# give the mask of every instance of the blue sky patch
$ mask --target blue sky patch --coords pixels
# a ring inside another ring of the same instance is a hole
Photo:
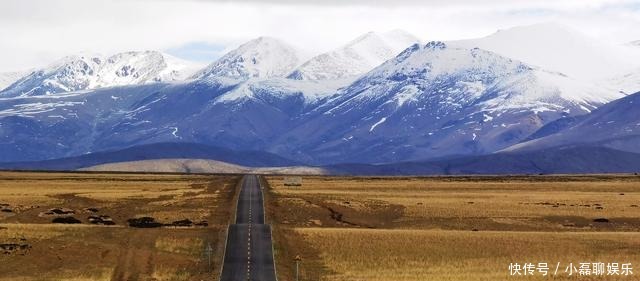
[[[225,46],[204,42],[192,42],[187,44],[186,44],[179,47],[167,49],[166,52],[169,54],[186,60],[202,62],[212,62],[221,56],[225,50]]]

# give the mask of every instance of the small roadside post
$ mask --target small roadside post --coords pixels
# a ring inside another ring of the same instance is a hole
[[[294,259],[296,263],[296,281],[299,281],[299,262],[303,259],[298,255],[296,255],[295,259]]]
[[[211,258],[213,251],[213,249],[210,243],[211,242],[207,242],[207,245],[205,249],[205,254],[207,255],[208,263],[207,271],[210,272],[212,271],[211,265],[212,266],[211,262]]]

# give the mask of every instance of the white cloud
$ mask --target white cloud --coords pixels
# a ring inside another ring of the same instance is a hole
[[[404,29],[426,40],[467,38],[487,35],[500,28],[546,21],[557,21],[577,28],[591,35],[619,42],[640,39],[640,3],[636,1],[610,0],[558,0],[524,1],[502,0],[477,1],[465,0],[444,1],[390,0],[367,1],[363,0],[347,1],[340,0],[316,1],[273,0],[269,1],[196,1],[54,0],[3,0],[0,4],[0,72],[44,65],[62,56],[80,52],[95,52],[107,54],[127,50],[156,49],[167,50],[194,42],[207,42],[212,44],[233,47],[248,39],[263,35],[276,36],[313,51],[321,51],[333,48],[367,31],[376,30]]]

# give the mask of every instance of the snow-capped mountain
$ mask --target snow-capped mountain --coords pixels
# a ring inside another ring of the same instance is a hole
[[[412,44],[420,42],[418,38],[408,33],[400,30],[390,31],[391,32],[380,33],[370,32],[359,37],[340,48],[327,53],[321,54],[312,58],[303,64],[288,76],[293,79],[304,80],[320,80],[344,78],[358,76],[372,69],[387,60],[392,58]]]
[[[67,58],[47,68],[34,71],[0,94],[0,162],[39,160],[80,155],[92,152],[120,149],[144,144],[174,142],[213,145],[242,151],[253,150],[272,152],[294,160],[314,164],[348,162],[375,163],[430,159],[455,155],[484,155],[509,148],[518,143],[546,138],[579,122],[584,114],[602,112],[596,108],[627,95],[594,79],[573,75],[489,50],[463,46],[465,42],[413,44],[394,57],[390,52],[412,38],[399,35],[400,39],[373,34],[368,34],[332,53],[326,61],[311,59],[303,67],[299,51],[276,39],[264,37],[246,43],[180,83],[152,83],[178,80],[188,73],[169,57],[158,52],[124,53],[107,58],[86,55]],[[538,44],[524,53],[537,61],[535,48],[560,43],[527,41],[520,45],[507,40],[522,38],[513,34],[501,39],[512,48],[524,47],[527,43]],[[592,52],[593,45],[579,47],[577,43],[571,47],[557,47],[566,54],[570,48]],[[601,67],[611,54],[604,52],[594,60],[594,66]],[[530,27],[501,32],[522,32],[531,36]],[[354,70],[360,61],[370,63],[367,69]],[[632,116],[638,109],[621,107]],[[383,59],[381,54],[392,56],[389,60],[373,63]],[[601,127],[583,127],[589,130],[606,130]],[[305,76],[289,75],[304,70]],[[590,68],[589,62],[580,62],[582,67]]]
[[[624,74],[640,67],[640,49],[603,42],[585,35],[567,26],[551,23],[546,23],[527,26],[521,26],[499,31],[484,38],[464,40],[448,42],[449,45],[467,48],[472,48],[476,47],[494,52],[507,57],[518,60],[552,71],[560,72],[579,79],[600,80]]]
[[[390,162],[402,160],[423,159],[440,156],[490,153],[518,143],[544,125],[561,117],[584,114],[607,102],[623,96],[617,92],[582,83],[564,75],[539,69],[485,50],[447,47],[443,42],[431,42],[425,45],[415,45],[363,76],[316,111],[320,115],[283,136],[280,141],[286,144],[286,148],[279,152],[286,156],[301,159],[305,153],[321,163],[347,161],[374,162]]]
[[[192,78],[199,79],[213,77],[221,78],[220,77],[236,79],[283,77],[285,76],[301,63],[301,52],[287,43],[275,38],[267,37],[260,37],[243,44],[236,49],[226,54],[205,68],[193,75]]]
[[[25,75],[29,73],[28,71],[16,71],[12,72],[6,72],[0,73],[0,91],[1,91],[9,86],[18,80]]]
[[[268,150],[272,140],[285,133],[292,127],[303,122],[307,113],[326,101],[343,84],[320,83],[316,81],[299,81],[282,78],[265,80],[251,80],[243,81],[215,78],[170,84],[154,83],[134,86],[105,88],[88,91],[53,95],[0,99],[0,158],[0,162],[49,159],[83,154],[91,152],[118,149],[143,144],[162,142],[186,142],[216,145],[239,150]]]
[[[181,80],[192,73],[198,66],[193,64],[156,51],[145,51],[143,52],[128,52],[116,54],[107,58],[97,55],[78,55],[66,57],[42,69],[38,69],[23,77],[1,92],[0,96],[6,97],[46,95],[73,91],[95,89],[105,87],[142,84],[152,82],[167,82]]]
[[[515,145],[504,151],[528,151],[558,147],[575,146],[598,146],[610,148],[618,150],[640,153],[640,108],[640,92],[614,101],[595,110],[590,114],[573,118],[561,119],[547,126],[558,128],[555,133],[549,134],[541,134],[541,136],[532,140]],[[546,127],[540,130],[550,129]]]
[[[115,86],[141,84],[151,82],[167,82],[183,80],[190,76],[202,66],[199,64],[182,60],[167,54],[155,51],[145,51],[143,52],[130,52],[120,53],[107,58],[98,71],[97,76],[90,87],[97,88]]]

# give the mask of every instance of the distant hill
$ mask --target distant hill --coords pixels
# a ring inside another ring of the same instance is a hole
[[[227,173],[244,174],[248,173],[263,174],[309,174],[320,175],[325,173],[324,169],[320,168],[300,166],[282,167],[250,167],[232,164],[215,160],[197,159],[160,159],[156,160],[147,160],[112,163],[83,168],[80,170],[87,171],[131,172],[151,172],[174,173]]]
[[[606,147],[618,150],[640,153],[640,92],[639,92],[614,101],[600,107],[588,114],[574,118],[563,118],[555,121],[544,127],[537,133],[531,136],[529,140],[510,147],[504,151],[536,151],[553,147],[580,146],[591,146]]]
[[[271,167],[296,166],[300,163],[283,158],[274,154],[258,151],[239,151],[213,146],[191,143],[157,143],[152,144],[136,146],[120,150],[91,153],[75,157],[41,161],[4,163],[0,163],[0,168],[5,169],[24,169],[47,170],[72,170],[104,164],[142,160],[171,159],[204,159],[215,160],[228,163],[250,167]]]
[[[575,174],[600,173],[633,173],[640,172],[640,153],[636,153],[595,146],[570,146],[531,151],[505,152],[479,156],[463,156],[433,160],[377,164],[348,163],[314,167],[295,162],[270,153],[257,151],[236,151],[223,148],[191,143],[160,143],[133,147],[121,150],[88,154],[83,156],[34,162],[0,163],[0,169],[33,170],[77,170],[100,171],[161,172],[196,173],[252,173],[275,174],[321,174],[344,175],[455,175],[478,174]]]
[[[409,162],[377,165],[357,164],[344,164],[325,167],[329,173],[336,174],[371,175],[451,175],[474,174],[573,174],[596,173],[633,173],[640,172],[640,154],[599,147],[564,147],[537,151],[519,152],[506,152],[487,155],[419,162]]]

